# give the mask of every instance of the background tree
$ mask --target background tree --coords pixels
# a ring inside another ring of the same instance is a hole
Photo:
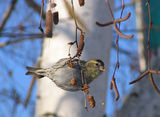
[[[156,89],[152,87],[150,81],[149,82],[150,76],[148,75],[146,76],[136,84],[134,86],[130,93],[127,97],[121,109],[116,112],[116,116],[119,117],[136,117],[134,116],[143,117],[156,117],[160,116],[160,112],[158,111],[160,107],[159,104],[159,99],[160,95],[153,89]],[[148,28],[149,23],[148,23],[150,20],[148,20],[150,16],[148,14],[148,10],[150,9],[145,6],[146,1],[136,2],[137,25],[139,30],[142,30],[142,32],[139,32],[139,51],[141,59],[140,64],[142,69],[141,70],[143,73],[145,69],[145,66],[149,67],[147,62],[150,58],[149,59],[150,56],[147,55],[147,49],[146,44],[147,46],[147,40],[148,36],[147,33],[149,29],[145,29]],[[151,37],[150,44],[150,50],[152,50],[151,56],[151,69],[156,70],[160,70],[159,55],[159,45],[160,45],[158,37],[158,32],[159,32],[156,27],[158,27],[159,23],[157,15],[158,16],[159,14],[157,10],[156,10],[159,6],[158,1],[150,1],[151,20],[152,21],[151,34],[150,39]],[[151,75],[153,76],[154,81],[157,86],[158,89],[159,87],[159,75],[155,74]]]

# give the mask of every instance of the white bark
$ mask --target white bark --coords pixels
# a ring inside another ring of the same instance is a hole
[[[36,117],[41,117],[47,113],[56,114],[63,117],[90,117],[88,116],[97,117],[102,117],[105,112],[105,106],[102,106],[101,103],[105,103],[106,98],[107,84],[107,79],[109,60],[110,52],[112,37],[112,28],[111,26],[103,28],[96,26],[95,21],[97,20],[103,22],[110,21],[111,19],[109,13],[109,11],[106,6],[104,0],[86,0],[85,7],[79,7],[78,0],[73,0],[75,3],[75,10],[83,21],[84,21],[86,25],[89,30],[85,35],[85,45],[83,53],[81,58],[87,60],[93,58],[98,58],[104,61],[106,70],[101,76],[90,84],[90,93],[95,97],[96,105],[94,109],[89,109],[88,113],[84,108],[84,96],[82,91],[75,92],[71,92],[65,91],[56,86],[50,79],[46,78],[40,79],[38,82],[37,96],[36,109]],[[57,6],[55,10],[58,10],[60,18],[66,20],[60,21],[58,25],[54,27],[53,38],[44,40],[42,54],[40,58],[41,63],[41,67],[45,68],[50,66],[62,58],[68,57],[68,47],[67,43],[74,40],[75,29],[74,20],[67,18],[69,17],[65,7],[64,6],[63,0],[55,0]],[[76,49],[75,47],[72,51],[72,56]],[[49,117],[48,115],[44,117]]]

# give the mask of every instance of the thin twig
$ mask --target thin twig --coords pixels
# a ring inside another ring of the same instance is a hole
[[[160,94],[160,91],[156,85],[153,79],[152,73],[149,73],[149,78],[152,85],[155,90]]]
[[[28,6],[30,7],[39,14],[41,13],[41,6],[40,6],[33,0],[25,0]],[[42,16],[43,19],[45,19],[45,14],[44,14]],[[44,13],[46,12],[43,11],[43,13]]]
[[[83,30],[79,27],[77,21],[78,23],[77,19],[78,20],[75,16],[74,18],[75,13],[74,8],[73,0],[71,0],[71,7],[72,11],[70,11],[70,14],[74,15],[72,16],[74,20],[76,28],[75,26],[75,40],[74,41],[69,43],[70,47],[69,48],[69,54],[68,54],[70,58],[70,59],[74,59],[76,57],[80,57],[83,50],[84,44],[84,34]],[[74,45],[75,44],[76,42],[77,52],[73,57],[71,57],[70,50],[73,44]],[[80,39],[79,44],[77,38],[78,33],[77,35],[78,31],[79,30],[81,34],[80,37]]]
[[[133,84],[140,80],[145,76],[148,75],[149,71],[147,71],[142,74],[135,80],[131,82],[129,82],[129,84]]]
[[[149,78],[152,85],[155,90],[160,94],[160,88],[159,90],[155,83],[153,79],[152,73],[153,74],[160,74],[160,71],[151,70],[151,62],[150,64],[151,60],[151,56],[150,43],[150,33],[152,24],[151,17],[150,4],[150,0],[148,0],[146,3],[146,4],[148,7],[149,21],[148,34],[147,47],[148,51],[147,49],[148,55],[148,68],[146,72],[145,72],[141,75],[139,76],[141,77],[139,77],[135,80],[129,83],[130,84],[131,84],[135,83],[141,79],[145,76],[149,74]]]
[[[160,71],[151,70],[150,68],[149,72],[153,74],[160,74]]]
[[[150,52],[151,54],[150,49],[150,34],[152,23],[151,18],[150,5],[150,1],[148,0],[146,3],[146,4],[148,7],[149,21],[148,34],[147,47],[148,51],[147,49],[148,53],[148,71],[151,67],[150,63],[151,59],[150,61],[151,57]]]
[[[119,66],[119,62],[118,58],[119,60],[118,53],[118,49],[119,45],[118,47],[118,41],[116,41],[117,47],[117,61],[113,74],[111,82],[111,89],[113,86],[113,82],[116,86],[115,81],[116,80],[114,80],[117,67]],[[105,0],[107,4],[110,11],[111,17],[112,15],[112,19],[114,22],[114,16],[110,5],[109,0]],[[117,92],[118,92],[118,91],[117,87],[114,87],[115,94]],[[119,37],[119,35],[117,35],[117,40]],[[117,95],[116,97],[118,97]],[[119,94],[120,93],[118,93],[118,94]]]
[[[11,13],[12,13],[17,1],[18,0],[12,0],[10,5],[6,12],[5,11],[4,17],[0,25],[0,33],[2,31],[7,21],[11,15]]]
[[[132,34],[128,36],[122,33],[118,28],[116,24],[116,22],[114,22],[115,31],[122,37],[126,39],[130,39],[133,38],[134,35]]]
[[[76,25],[75,32],[75,39],[74,44],[75,42],[78,49],[77,35],[77,33],[78,27],[77,29],[78,25],[76,19],[74,17],[75,27]],[[73,0],[71,0],[72,7],[73,13],[74,11],[74,7]]]
[[[20,38],[28,36],[29,37],[44,37],[44,35],[39,33],[22,33],[24,34],[20,33],[10,33],[6,32],[8,33],[0,33],[0,37],[22,37]]]
[[[40,19],[40,23],[38,28],[39,28],[42,33],[44,33],[43,29],[41,25],[43,12],[44,2],[44,0],[42,0],[41,3],[41,8]]]
[[[29,90],[28,91],[27,96],[24,102],[24,106],[27,107],[30,99],[33,88],[34,84],[35,84],[36,78],[34,75],[30,84]]]
[[[111,84],[110,85],[110,89],[114,89],[114,91],[116,95],[115,101],[116,100],[117,101],[118,100],[120,96],[119,95],[119,91],[118,91],[116,83],[115,78],[112,78]]]
[[[103,24],[98,22],[97,20],[96,23],[96,24],[101,27],[109,26],[110,25],[114,23],[114,21],[110,21]]]
[[[17,39],[13,41],[9,41],[1,43],[0,44],[0,48],[1,48],[8,45],[17,43],[27,40],[40,39],[42,39],[42,36],[38,36],[40,37],[34,37],[22,38],[24,39],[20,38],[22,39]]]
[[[114,23],[114,21],[117,23],[122,22],[126,20],[130,17],[131,13],[129,12],[127,16],[123,18],[122,18],[112,21],[107,22],[103,24],[98,22],[97,20],[96,23],[97,25],[102,27],[110,25]]]
[[[36,76],[33,76],[32,79],[31,83],[30,84],[30,85],[26,98],[24,102],[24,106],[27,107],[28,103],[29,103],[32,92],[34,86],[36,81]],[[39,67],[39,62],[38,60],[34,66],[35,67]]]
[[[114,24],[115,30],[120,36],[126,39],[130,39],[135,35],[132,34],[128,36],[123,34],[124,33],[121,33],[116,24],[117,23],[118,23],[122,22],[126,20],[130,17],[131,14],[130,11],[126,17],[115,20],[114,19]]]
[[[118,34],[116,39],[117,51],[117,61],[113,74],[111,84],[111,88],[113,86],[115,87],[113,87],[116,94],[116,100],[120,99],[119,98],[119,93],[116,85],[115,78],[115,74],[118,67],[119,69],[119,36]],[[110,5],[109,0],[105,0],[109,8],[113,21],[116,21],[114,19],[114,16]],[[119,19],[123,18],[122,17],[122,16],[124,9],[124,0],[122,0],[122,7],[121,14]],[[119,22],[119,27],[118,29],[117,24],[114,22],[114,25],[116,25],[115,27],[117,27],[115,28],[119,30],[120,28],[120,23],[122,22]]]
[[[69,13],[72,17],[73,19],[77,19],[76,20],[80,26],[81,26],[83,30],[88,31],[87,27],[86,26],[83,22],[73,10],[69,4],[66,0],[63,0],[66,8],[67,8],[67,9]],[[80,30],[81,30],[79,27],[77,28]]]

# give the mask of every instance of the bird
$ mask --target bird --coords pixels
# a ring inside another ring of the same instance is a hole
[[[102,61],[99,59],[91,59],[87,61],[82,60],[78,59],[74,59],[72,60],[68,58],[62,58],[52,66],[47,68],[40,68],[26,67],[27,71],[26,75],[34,75],[39,78],[42,78],[47,77],[53,81],[57,86],[64,90],[69,91],[77,91],[81,90],[84,84],[88,84],[87,85],[92,82],[92,81],[100,76],[104,70],[105,70],[103,61]],[[74,84],[71,83],[71,80],[74,80]]]

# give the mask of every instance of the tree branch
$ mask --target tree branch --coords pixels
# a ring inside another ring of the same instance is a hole
[[[24,102],[24,106],[27,107],[28,103],[29,103],[32,92],[34,86],[36,81],[36,77],[35,74],[32,78],[32,80],[30,84],[30,85],[26,98]],[[39,61],[37,61],[37,63],[33,66],[35,67],[39,67]]]
[[[11,15],[12,12],[16,4],[17,0],[12,0],[10,5],[6,12],[5,11],[4,17],[1,24],[0,25],[0,33],[2,31],[7,21]]]
[[[33,10],[39,14],[41,13],[41,6],[40,6],[33,1],[35,0],[25,0],[28,6],[32,8]],[[43,19],[45,19],[45,12],[43,11],[44,14],[42,16]]]
[[[13,41],[8,41],[1,43],[0,44],[0,48],[1,48],[10,44],[12,44],[20,42],[27,40],[37,39],[36,38],[38,39],[39,37],[40,39],[44,36],[37,36],[35,37],[29,37],[21,39],[17,39]]]

